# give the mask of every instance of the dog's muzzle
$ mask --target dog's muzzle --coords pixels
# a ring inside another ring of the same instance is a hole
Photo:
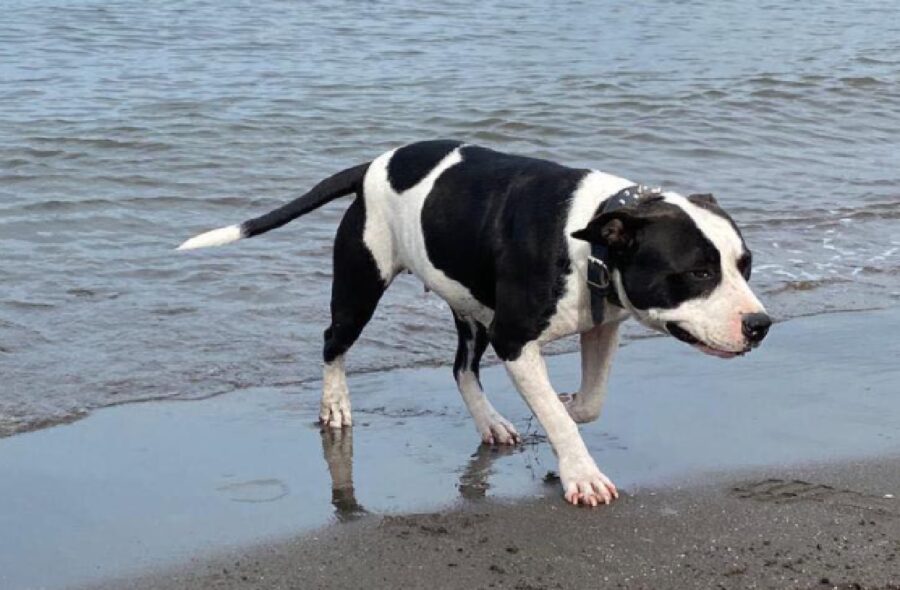
[[[743,355],[751,349],[751,345],[747,344],[742,351],[732,351],[720,349],[706,344],[686,330],[682,328],[675,322],[666,322],[665,328],[668,333],[677,339],[690,345],[707,354],[721,358],[732,358]]]
[[[731,352],[713,348],[703,342],[675,322],[666,322],[665,328],[668,333],[680,341],[696,347],[708,353],[717,356],[739,356],[759,346],[767,334],[772,322],[771,318],[766,313],[753,313],[742,316],[742,332],[746,342],[744,350]]]

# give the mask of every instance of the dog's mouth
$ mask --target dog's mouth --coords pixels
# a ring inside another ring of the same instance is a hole
[[[747,349],[740,351],[730,351],[717,348],[702,342],[686,330],[674,322],[666,322],[666,329],[673,337],[694,347],[706,354],[720,358],[733,358],[737,356],[741,356],[749,351]]]

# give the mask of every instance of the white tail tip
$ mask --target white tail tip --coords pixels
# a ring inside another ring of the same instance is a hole
[[[176,250],[186,250],[223,245],[240,240],[243,237],[240,225],[233,225],[206,232],[189,239],[180,245]]]

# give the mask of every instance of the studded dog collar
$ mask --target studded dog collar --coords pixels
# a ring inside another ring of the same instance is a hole
[[[610,269],[607,263],[609,255],[608,249],[605,245],[592,243],[587,266],[587,282],[590,293],[591,311],[593,321],[595,325],[601,324],[605,315],[605,303],[608,301],[614,305],[621,306],[618,296],[612,285],[612,279]],[[658,196],[661,191],[657,188],[652,188],[642,185],[632,185],[622,190],[605,200],[598,211],[597,215],[608,213],[624,207],[633,206],[643,198],[650,196]]]

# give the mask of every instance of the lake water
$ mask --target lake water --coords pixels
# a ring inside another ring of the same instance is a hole
[[[332,235],[348,200],[337,201],[275,233],[231,247],[186,255],[171,251],[180,241],[202,230],[241,221],[298,196],[323,177],[410,140],[447,137],[609,171],[641,182],[687,192],[713,192],[742,226],[755,256],[753,285],[778,319],[841,310],[896,306],[900,300],[900,24],[895,2],[574,2],[561,6],[536,0],[513,2],[281,2],[272,0],[159,3],[113,0],[6,0],[0,41],[0,435],[71,419],[98,407],[150,399],[203,397],[258,385],[291,387],[319,377],[321,332],[327,325]],[[396,280],[348,362],[354,372],[453,362],[455,335],[447,306],[408,276]],[[455,395],[448,368],[448,395]]]

